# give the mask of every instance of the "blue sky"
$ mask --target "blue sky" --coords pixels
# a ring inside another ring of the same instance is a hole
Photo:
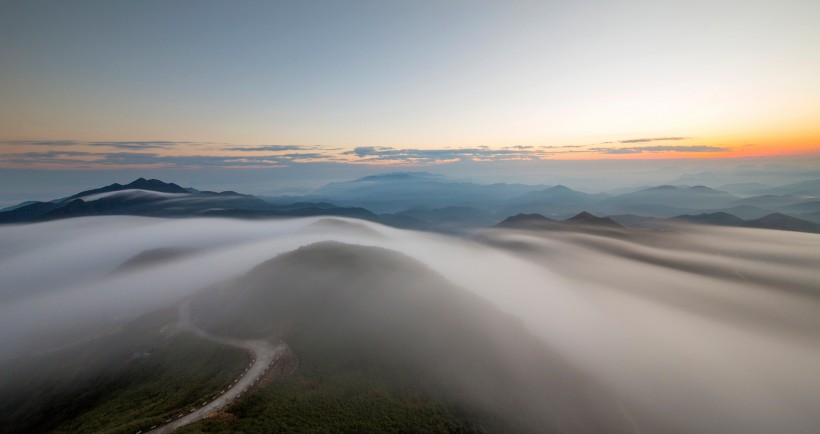
[[[462,171],[442,166],[456,164],[491,176],[514,160],[533,168],[538,161],[589,159],[748,158],[820,154],[820,25],[820,2],[803,0],[780,1],[592,2],[533,1],[509,2],[479,1],[318,1],[296,2],[250,1],[79,1],[6,0],[0,8],[0,170],[104,171],[109,170],[249,170],[287,168],[301,179],[327,179],[345,164],[347,173],[400,170]]]

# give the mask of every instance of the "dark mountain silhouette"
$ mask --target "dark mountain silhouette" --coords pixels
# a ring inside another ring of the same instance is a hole
[[[59,205],[51,202],[36,202],[23,206],[4,212],[0,212],[0,223],[15,223],[35,221],[39,220],[50,212],[59,207]]]
[[[567,223],[604,227],[617,228],[622,228],[624,227],[609,217],[598,217],[588,212],[584,211],[564,221]]]
[[[758,219],[747,221],[743,226],[747,227],[768,229],[772,229],[803,232],[807,232],[820,233],[820,225],[794,217],[778,213],[773,213]]]
[[[627,227],[653,229],[670,229],[681,223],[691,223],[711,225],[756,228],[803,232],[820,233],[820,224],[780,213],[772,213],[760,218],[749,220],[745,220],[732,214],[722,212],[704,213],[696,215],[682,215],[667,219],[653,218],[630,215],[612,216]]]
[[[676,220],[681,220],[692,223],[696,223],[716,225],[727,226],[742,226],[745,222],[743,219],[731,214],[723,212],[717,212],[713,213],[704,213],[696,215],[683,215],[675,217]]]
[[[363,208],[341,207],[328,203],[308,203],[272,204],[255,196],[242,194],[232,191],[215,192],[184,188],[172,183],[166,183],[161,180],[140,178],[128,184],[115,183],[98,189],[87,190],[69,197],[48,202],[36,202],[0,213],[0,223],[21,223],[87,216],[110,215],[129,215],[169,217],[211,216],[245,218],[272,218],[325,215],[342,216],[376,220],[376,215]]]
[[[564,230],[579,231],[610,232],[614,229],[617,230],[625,228],[615,221],[608,217],[598,217],[586,211],[583,211],[578,214],[568,219],[562,221],[558,221],[551,219],[539,214],[520,214],[510,217],[499,223],[494,227],[503,228],[533,230]]]
[[[110,185],[96,189],[89,190],[78,193],[67,198],[68,199],[80,198],[86,196],[103,193],[133,189],[170,193],[188,193],[187,190],[174,183],[168,183],[155,179],[146,180],[145,178],[138,178],[138,179],[126,185],[122,185],[118,183],[114,183]]]

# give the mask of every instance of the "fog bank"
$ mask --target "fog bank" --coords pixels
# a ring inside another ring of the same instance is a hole
[[[522,320],[529,330],[578,368],[610,387],[619,399],[624,416],[637,432],[660,425],[679,432],[810,432],[820,425],[820,296],[820,235],[749,229],[688,227],[677,233],[636,233],[619,238],[573,232],[489,230],[472,240],[394,229],[363,221],[317,218],[259,221],[216,219],[160,219],[129,217],[93,217],[0,228],[0,358],[46,350],[103,331],[130,317],[170,305],[202,288],[242,275],[265,260],[305,245],[327,240],[389,248],[417,259],[453,282]],[[111,273],[131,258],[154,249],[175,249],[183,253]]]

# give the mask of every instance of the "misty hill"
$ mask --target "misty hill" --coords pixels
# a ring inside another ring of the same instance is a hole
[[[820,224],[811,222],[801,219],[778,213],[774,213],[763,217],[745,222],[743,226],[747,227],[758,228],[783,230],[803,232],[807,232],[820,233]]]
[[[282,338],[300,359],[300,376],[285,386],[286,395],[272,387],[264,399],[283,404],[305,393],[303,387],[312,387],[315,378],[323,378],[326,385],[355,372],[360,381],[382,390],[394,390],[385,384],[403,383],[403,377],[423,400],[438,399],[456,414],[468,415],[493,431],[532,432],[568,431],[572,432],[621,431],[623,422],[605,391],[581,375],[527,332],[518,322],[472,294],[454,286],[427,267],[402,254],[379,248],[325,242],[310,245],[267,261],[240,278],[199,293],[192,303],[192,311],[199,326],[227,336]],[[375,412],[382,399],[346,385],[336,399],[359,401],[358,417],[380,417]],[[242,419],[237,424],[218,424],[222,431],[241,431],[248,427]],[[259,403],[260,410],[277,408],[277,419],[289,420],[280,407]],[[320,412],[310,418],[324,418]]]
[[[562,185],[559,185],[545,189],[524,194],[509,200],[501,212],[506,215],[517,213],[539,213],[559,217],[570,216],[596,205],[611,196],[602,193],[594,194],[583,193]]]
[[[485,227],[497,221],[495,213],[484,209],[462,206],[450,206],[441,208],[430,209],[424,208],[412,208],[392,214],[383,214],[379,216],[379,222],[399,227],[445,232],[453,232],[457,233],[467,229]]]
[[[763,192],[764,194],[785,195],[798,195],[805,196],[820,197],[820,179],[813,179],[785,185],[769,189]]]
[[[755,182],[743,182],[741,183],[731,183],[718,186],[717,189],[740,195],[760,195],[772,189],[771,185]]]
[[[723,212],[716,212],[714,213],[704,213],[696,215],[683,215],[675,217],[676,220],[680,220],[692,223],[708,224],[726,226],[740,226],[744,225],[745,221],[737,216]]]
[[[646,229],[670,229],[681,223],[690,223],[723,226],[745,227],[803,232],[820,233],[820,223],[778,213],[771,213],[763,217],[746,220],[732,214],[724,212],[712,212],[696,214],[684,214],[668,218],[649,217],[630,214],[617,215],[609,217],[598,217],[588,212],[584,211],[571,218],[561,221],[551,219],[539,214],[519,214],[507,218],[493,227],[532,230],[578,230],[595,231],[624,229],[624,227]]]
[[[681,223],[754,228],[816,233],[820,233],[820,225],[816,222],[798,218],[778,213],[772,213],[756,219],[743,219],[735,215],[724,212],[711,212],[713,213],[689,214],[680,215],[670,218],[660,218],[629,215],[622,215],[612,216],[613,219],[627,227],[649,229],[670,229]]]
[[[603,227],[618,228],[624,228],[620,224],[608,217],[598,217],[588,212],[584,211],[569,219],[565,220],[566,223]]]
[[[495,225],[495,227],[504,228],[534,230],[574,230],[595,231],[617,229],[625,229],[622,225],[608,217],[598,217],[586,211],[583,211],[568,219],[562,221],[558,221],[551,219],[539,214],[520,214],[510,217]]]
[[[130,258],[115,269],[111,274],[117,274],[131,271],[155,265],[161,264],[168,261],[185,257],[197,252],[197,249],[172,247],[158,248],[152,249],[141,252]]]
[[[374,212],[384,214],[392,214],[414,208],[431,209],[450,207],[471,207],[483,209],[492,209],[509,198],[543,188],[543,186],[498,183],[494,184],[480,184],[450,179],[443,176],[424,172],[396,172],[364,177],[349,181],[330,183],[311,194],[295,198],[290,197],[272,198],[276,203],[295,200],[318,201],[324,200],[344,206],[364,207]]]
[[[759,218],[772,213],[774,211],[772,210],[749,205],[741,205],[739,206],[735,206],[728,208],[713,209],[707,210],[702,210],[707,213],[721,212],[734,215],[742,219],[747,220]]]
[[[210,342],[189,334],[176,332],[176,307],[145,315],[126,324],[109,334],[71,347],[26,358],[0,360],[0,420],[0,432],[21,434],[63,432],[84,433],[132,433],[143,431],[189,409],[192,404],[200,403],[203,396],[211,396],[239,375],[249,362],[247,353],[239,349]]]
[[[670,207],[703,209],[724,207],[737,197],[729,193],[703,186],[683,187],[665,185],[663,186],[653,187],[614,197],[605,201],[607,206],[625,207],[643,204],[661,205]]]
[[[820,211],[820,200],[810,199],[791,204],[783,208],[789,211],[797,213],[812,213]]]
[[[803,196],[789,195],[763,195],[761,196],[754,196],[741,199],[732,202],[732,205],[737,206],[751,206],[770,209],[779,209],[806,201],[807,197]]]

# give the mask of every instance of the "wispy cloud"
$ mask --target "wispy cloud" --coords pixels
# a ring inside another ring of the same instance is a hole
[[[349,150],[319,146],[287,145],[233,146],[223,143],[167,141],[100,141],[49,140],[45,141],[5,141],[0,144],[11,145],[33,145],[47,148],[41,151],[13,152],[14,146],[5,146],[5,152],[0,151],[0,159],[6,167],[47,165],[80,168],[107,167],[155,167],[159,168],[222,167],[277,167],[307,163],[388,164],[437,164],[458,162],[532,161],[564,156],[580,155],[599,156],[664,152],[695,153],[726,152],[728,148],[714,146],[696,145],[599,146],[579,145],[512,145],[500,147],[479,146],[425,149],[382,146],[362,146]],[[663,137],[659,138],[624,140],[616,143],[638,143],[683,140],[683,137]],[[201,147],[208,152],[190,152],[197,145],[221,145]],[[93,152],[97,147],[100,152]]]
[[[662,137],[660,138],[647,138],[629,139],[618,142],[624,144],[637,143],[642,143],[662,141],[673,141],[684,140],[688,137]]]
[[[677,141],[691,139],[690,137],[674,136],[676,137],[668,137],[646,138],[640,138],[630,139],[615,141],[609,141],[603,142],[600,144],[623,144],[646,143],[664,141]]]
[[[60,147],[71,146],[75,146],[83,143],[78,141],[72,140],[5,140],[0,143],[4,145],[19,145],[45,146]]]
[[[228,147],[223,150],[230,151],[251,152],[270,151],[268,152],[283,151],[296,151],[301,150],[318,149],[315,147],[308,147],[296,145],[263,145],[265,146],[247,147]]]
[[[8,140],[0,142],[0,144],[22,146],[20,145],[54,147],[75,147],[79,146],[106,147],[118,149],[134,150],[149,149],[172,149],[178,147],[209,145],[216,144],[211,142],[175,141],[89,141],[67,140]]]
[[[341,154],[358,157],[359,162],[393,161],[409,163],[431,163],[453,161],[479,161],[490,160],[537,159],[547,154],[545,152],[527,147],[511,147],[496,149],[487,147],[461,148],[419,149],[405,149],[389,147],[381,147],[369,146],[367,147],[358,147],[353,150],[344,152]]]
[[[128,166],[179,167],[271,167],[286,165],[295,162],[319,159],[326,160],[328,156],[321,153],[293,153],[281,155],[267,155],[247,157],[200,155],[161,155],[154,153],[130,152],[109,152],[97,153],[91,152],[51,150],[52,151],[15,153],[2,154],[2,160],[7,163],[19,165],[32,165],[45,164],[77,167],[106,166]]]
[[[604,148],[602,147],[590,149],[591,151],[606,154],[635,154],[647,152],[670,152],[693,153],[716,152],[728,152],[730,148],[700,145],[684,146],[677,146],[657,145],[655,146],[621,147],[613,148]]]
[[[148,149],[171,149],[182,146],[188,146],[209,145],[209,142],[191,142],[169,141],[109,141],[107,142],[103,141],[101,142],[87,142],[86,145],[97,147],[107,147],[119,149],[133,150]]]

